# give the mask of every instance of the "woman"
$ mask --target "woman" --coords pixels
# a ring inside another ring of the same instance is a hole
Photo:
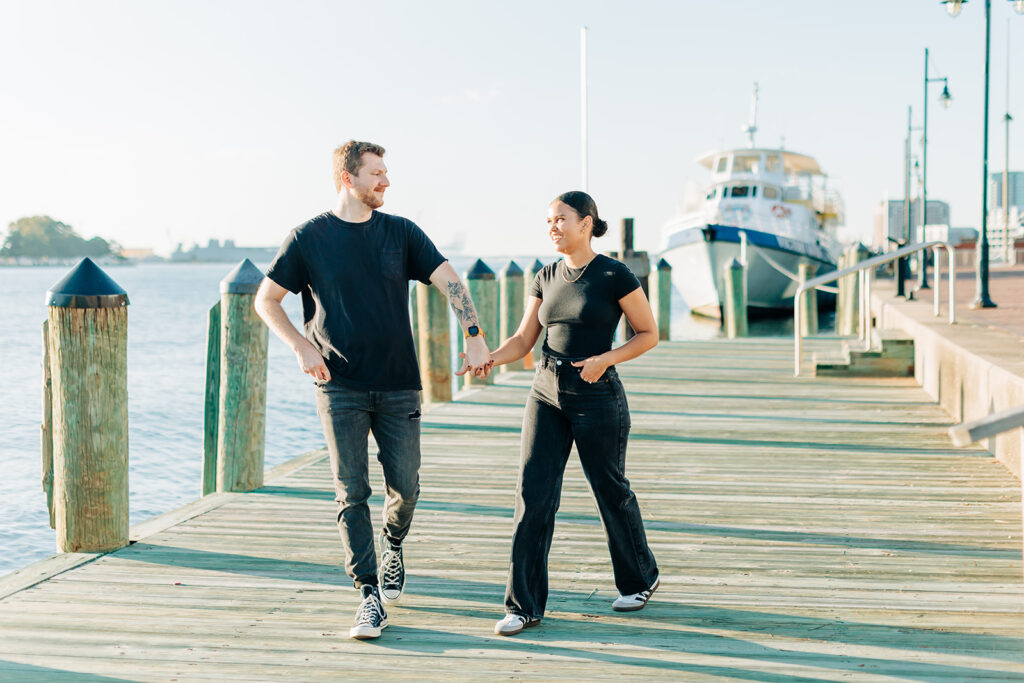
[[[516,333],[491,354],[491,364],[498,365],[518,360],[531,351],[543,327],[547,330],[542,356],[526,406],[522,434],[521,461],[516,494],[513,541],[505,602],[507,615],[495,625],[495,634],[509,636],[539,623],[544,613],[548,590],[547,562],[564,471],[573,442],[599,508],[606,533],[619,597],[611,606],[620,612],[642,609],[659,583],[657,566],[647,543],[638,504],[623,471],[630,421],[626,397],[613,365],[639,356],[657,344],[656,321],[638,280],[624,264],[595,252],[590,240],[607,232],[607,223],[599,217],[593,198],[581,191],[564,193],[550,204],[547,217],[549,237],[564,258],[544,268],[534,280],[523,319]],[[628,342],[612,351],[613,335],[623,313],[636,333]],[[490,365],[477,371],[485,376]]]

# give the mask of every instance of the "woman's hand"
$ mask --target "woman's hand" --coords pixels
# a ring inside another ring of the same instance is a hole
[[[572,362],[572,365],[581,369],[580,375],[583,380],[589,383],[593,383],[602,377],[604,373],[611,364],[604,359],[603,354],[598,356],[594,356],[581,361]]]
[[[458,376],[461,376],[471,372],[471,376],[483,379],[488,376],[494,363],[493,357],[489,355],[488,360],[482,365],[475,367],[470,365],[466,353],[460,351],[459,357],[463,359],[463,364],[461,368],[454,373]]]

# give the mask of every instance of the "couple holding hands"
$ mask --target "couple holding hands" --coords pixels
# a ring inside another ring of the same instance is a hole
[[[420,438],[420,380],[408,313],[408,280],[414,279],[437,286],[446,295],[466,338],[465,363],[458,373],[486,377],[493,367],[525,357],[545,330],[543,352],[525,409],[504,617],[495,624],[494,633],[509,636],[541,623],[548,592],[547,564],[564,469],[574,442],[598,507],[607,537],[619,597],[611,605],[617,612],[642,609],[659,584],[657,564],[648,546],[639,507],[623,471],[630,421],[626,398],[614,366],[643,354],[658,343],[653,313],[636,277],[624,264],[595,252],[590,241],[608,230],[589,194],[576,191],[562,194],[548,205],[548,233],[561,259],[543,268],[530,287],[524,317],[515,333],[490,352],[471,299],[457,273],[418,226],[406,219],[377,211],[389,184],[382,146],[352,140],[334,151],[334,179],[339,198],[335,207],[289,232],[257,293],[255,308],[271,330],[294,350],[302,371],[312,376],[334,478],[340,532],[346,556],[345,568],[362,596],[350,637],[375,639],[388,624],[385,606],[399,601],[406,585],[403,549],[419,494]],[[370,515],[367,435],[372,432],[378,447],[386,490],[379,565]],[[289,292],[301,295],[304,335],[290,322],[280,303]],[[613,334],[623,314],[637,334],[620,347],[612,349]]]

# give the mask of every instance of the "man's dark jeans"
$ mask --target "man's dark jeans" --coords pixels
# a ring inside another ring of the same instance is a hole
[[[398,542],[408,534],[419,493],[420,441],[420,392],[416,390],[381,391],[356,390],[331,382],[317,387],[316,399],[330,457],[338,506],[337,521],[346,554],[345,567],[357,587],[366,584],[377,585],[377,558],[368,502],[371,492],[368,473],[368,433],[372,432],[378,447],[378,458],[383,470],[385,489],[384,532]]]
[[[568,361],[545,356],[537,369],[533,387],[527,401],[522,432],[521,461],[516,496],[511,560],[506,592],[506,610],[531,618],[543,617],[548,593],[548,558],[566,463],[575,442],[584,472],[596,499],[609,545],[616,585],[622,595],[634,594],[649,588],[659,575],[655,559],[648,546],[638,503],[624,474],[626,447],[631,422],[624,390],[613,367],[592,385],[581,378],[580,371]]]

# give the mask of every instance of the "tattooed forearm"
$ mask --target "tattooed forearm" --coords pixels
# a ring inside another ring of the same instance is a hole
[[[479,325],[478,317],[471,299],[467,291],[461,282],[455,282],[449,281],[447,285],[447,294],[451,308],[452,308],[461,327],[465,328],[471,325]]]

